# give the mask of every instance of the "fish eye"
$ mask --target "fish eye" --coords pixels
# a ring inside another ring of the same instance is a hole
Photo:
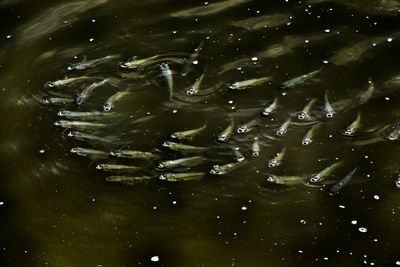
[[[277,181],[277,177],[273,175],[272,175],[268,177],[267,180],[269,182],[276,182]]]
[[[111,105],[104,105],[103,108],[104,111],[107,112],[111,110]]]
[[[307,145],[311,143],[312,141],[313,140],[306,138],[308,139],[303,139],[302,142],[303,145]]]
[[[162,174],[162,175],[159,176],[159,179],[162,180],[166,180],[166,176]]]
[[[319,176],[315,175],[314,175],[310,178],[310,182],[317,182],[319,180]]]
[[[305,119],[306,115],[305,113],[298,113],[297,116],[299,120],[301,120]]]
[[[95,168],[98,170],[102,169],[101,168],[100,164],[99,166],[98,164]]]
[[[281,128],[279,129],[278,129],[276,133],[278,134],[276,135],[283,135],[285,132],[285,130]]]
[[[326,114],[327,119],[328,118],[332,118],[333,117],[333,113],[329,112],[327,113]]]
[[[259,152],[253,152],[252,155],[255,156],[259,156]]]
[[[172,135],[171,133],[171,138],[175,138],[173,139],[177,138],[177,136],[174,132]]]
[[[237,83],[234,83],[228,86],[230,87],[228,88],[233,89],[237,89],[238,87]]]
[[[269,165],[267,166],[271,168],[276,166],[277,162],[275,161],[271,161],[267,164]]]

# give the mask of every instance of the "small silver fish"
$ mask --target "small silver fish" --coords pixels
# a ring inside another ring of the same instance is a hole
[[[181,74],[182,76],[186,76],[192,69],[193,64],[197,64],[198,63],[197,59],[201,50],[203,49],[204,41],[203,39],[200,44],[185,62],[185,63],[182,69]]]
[[[286,152],[286,147],[284,147],[275,157],[270,160],[269,159],[268,166],[268,167],[272,168],[277,166],[281,164]]]
[[[116,140],[113,138],[100,137],[95,135],[76,131],[72,131],[67,134],[69,137],[73,137],[78,140],[83,141],[87,141],[87,140],[100,142],[103,143],[115,143]]]
[[[250,131],[260,124],[261,122],[262,121],[258,118],[256,118],[244,124],[239,125],[238,130],[237,128],[237,133],[246,133]]]
[[[65,78],[65,79],[49,82],[48,81],[45,85],[46,88],[53,88],[65,86],[72,84],[76,82],[79,82],[90,79],[97,79],[97,78],[85,76],[81,76],[79,77]]]
[[[96,167],[97,170],[100,170],[110,172],[123,172],[132,171],[136,171],[141,169],[141,167],[127,165],[117,164],[98,164]]]
[[[161,180],[171,182],[190,181],[195,180],[199,180],[207,174],[204,172],[189,172],[187,173],[165,173],[160,175],[159,178]]]
[[[102,123],[98,123],[79,121],[75,121],[59,120],[54,123],[55,126],[59,126],[65,128],[77,128],[81,129],[96,128],[104,128],[108,126],[108,125]]]
[[[177,151],[183,153],[202,152],[203,152],[209,149],[207,147],[203,147],[187,145],[173,142],[167,141],[162,144],[163,147],[166,147],[172,150]]]
[[[259,141],[258,137],[255,137],[252,145],[252,156],[256,157],[259,156],[260,152],[260,148]]]
[[[291,122],[291,118],[288,118],[276,131],[276,135],[277,135],[281,136],[286,134],[288,128]]]
[[[73,118],[79,118],[92,119],[102,117],[108,117],[116,114],[111,113],[107,113],[95,111],[88,112],[74,111],[64,110],[60,110],[57,114],[58,116],[72,119]]]
[[[128,61],[121,64],[120,67],[126,69],[138,69],[138,68],[151,63],[152,62],[156,60],[160,57],[159,55],[155,55],[147,58],[142,59],[138,59],[138,56],[135,56],[128,60]]]
[[[171,138],[177,139],[180,140],[192,140],[195,135],[197,135],[207,127],[207,123],[204,124],[204,125],[198,128],[190,130],[185,131],[175,132],[171,134]]]
[[[197,79],[196,80],[193,85],[192,85],[186,89],[186,94],[189,95],[193,95],[198,93],[199,91],[199,89],[204,78],[206,70],[204,70],[203,74]]]
[[[320,182],[322,181],[328,176],[336,169],[341,165],[342,165],[342,162],[337,162],[325,168],[321,171],[319,173],[313,174],[310,176],[309,181],[313,183]]]
[[[107,100],[103,105],[103,109],[105,112],[109,112],[113,107],[115,102],[116,102],[127,95],[129,95],[129,93],[125,91],[121,91],[116,93],[107,99]]]
[[[139,159],[143,159],[147,160],[152,159],[156,159],[160,157],[160,156],[151,152],[146,152],[135,150],[114,150],[109,153],[110,156],[114,156],[120,158]]]
[[[341,133],[346,136],[353,136],[356,132],[360,125],[361,117],[360,112],[358,112],[356,119],[343,131]]]
[[[101,81],[92,83],[92,84],[87,87],[77,96],[76,101],[75,101],[77,105],[80,105],[89,98],[90,95],[92,94],[93,90],[101,86],[102,86],[110,81],[109,77],[108,79],[104,79]]]
[[[302,176],[283,176],[269,175],[267,179],[267,181],[273,183],[283,185],[292,185],[290,186],[298,185],[302,185],[307,183],[307,178]]]
[[[222,175],[226,174],[231,171],[241,166],[246,162],[244,161],[240,162],[229,163],[224,165],[214,165],[210,171],[210,174],[217,175]]]
[[[232,150],[234,157],[237,162],[241,162],[245,160],[245,158],[243,154],[241,153],[239,148],[238,147],[234,147],[233,149],[232,147]]]
[[[271,80],[273,78],[271,77],[261,77],[263,78],[258,78],[242,81],[236,82],[229,85],[228,88],[232,90],[242,90],[255,86],[259,85]]]
[[[324,105],[325,103],[324,110],[324,111],[326,118],[331,118],[333,117],[335,113],[328,99],[327,91],[325,91],[324,100]]]
[[[63,105],[75,103],[75,99],[71,98],[57,97],[51,97],[47,98],[40,100],[40,103],[46,105]]]
[[[125,184],[126,185],[132,185],[143,182],[147,182],[151,180],[154,177],[148,176],[108,176],[110,177],[106,177],[106,181],[108,182]]]
[[[309,119],[310,117],[310,111],[312,107],[317,101],[317,99],[313,98],[315,99],[311,99],[307,105],[303,108],[303,110],[298,113],[297,116],[298,119],[301,120]]]
[[[322,68],[311,72],[294,78],[284,82],[281,86],[282,89],[288,89],[293,87],[297,85],[305,82],[313,77],[320,72]]]
[[[302,140],[302,145],[308,145],[312,143],[314,134],[316,130],[317,130],[319,126],[317,125],[315,125],[309,129],[305,135]]]
[[[67,68],[67,70],[71,71],[72,70],[82,70],[87,69],[87,68],[96,66],[100,64],[111,60],[119,57],[119,55],[109,55],[102,58],[95,59],[91,60],[85,60],[81,62],[77,63],[70,63]]]
[[[108,155],[108,153],[104,151],[92,149],[83,148],[79,147],[73,147],[75,148],[71,148],[70,152],[81,156],[90,157],[99,157],[106,158]]]
[[[395,127],[393,131],[389,134],[388,139],[392,141],[397,140],[398,140],[398,139],[400,135],[400,125],[396,127]]]
[[[369,83],[367,90],[360,95],[360,100],[359,100],[361,104],[365,104],[372,96],[374,92],[374,85],[373,81],[370,80],[368,83]]]
[[[277,108],[278,104],[278,98],[275,98],[273,102],[267,107],[263,110],[262,115],[267,116],[268,116]]]
[[[191,167],[195,166],[199,164],[205,160],[205,158],[200,156],[197,156],[193,157],[189,157],[172,160],[168,160],[162,161],[158,164],[158,168],[163,169],[170,169],[178,167]]]
[[[220,142],[225,142],[229,140],[233,133],[234,127],[235,124],[233,119],[232,118],[230,123],[225,130],[218,135],[217,140]]]
[[[160,66],[160,70],[161,68],[162,75],[165,79],[166,80],[169,92],[169,99],[172,100],[173,94],[173,82],[172,73],[167,63],[161,63]]]
[[[339,193],[339,192],[351,179],[356,171],[357,171],[358,167],[356,167],[342,179],[332,186],[330,190],[329,194],[332,195]]]

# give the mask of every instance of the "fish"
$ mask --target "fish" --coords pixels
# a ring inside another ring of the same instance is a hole
[[[268,116],[273,112],[274,112],[278,105],[278,98],[275,98],[273,102],[267,107],[262,111],[262,115],[267,116]]]
[[[297,118],[300,120],[310,119],[310,111],[312,107],[317,101],[318,100],[314,98],[309,101],[309,102],[303,109],[303,110],[298,113],[297,114]]]
[[[68,133],[67,136],[72,137],[73,137],[78,140],[83,141],[89,140],[92,141],[97,141],[103,143],[108,143],[112,144],[116,142],[117,141],[113,138],[100,137],[95,135],[81,132],[76,131],[72,131]]]
[[[208,147],[203,147],[187,145],[179,143],[177,143],[169,141],[165,141],[162,145],[164,147],[166,147],[172,150],[177,151],[183,153],[188,153],[203,152],[209,149]]]
[[[302,140],[302,145],[308,145],[312,143],[313,137],[315,132],[318,128],[319,126],[317,125],[312,126],[310,129],[309,129],[305,135]]]
[[[40,100],[41,105],[42,104],[49,105],[63,105],[75,103],[75,99],[71,98],[59,97],[48,97],[50,98],[45,98]]]
[[[241,162],[245,160],[245,158],[243,154],[241,153],[239,148],[238,147],[234,147],[233,149],[232,147],[232,150],[234,157],[237,162]]]
[[[160,156],[151,152],[146,152],[135,150],[112,150],[109,154],[110,156],[114,156],[120,158],[139,159],[149,160],[152,159],[158,159]]]
[[[107,124],[90,122],[80,121],[75,121],[59,120],[54,123],[55,126],[59,126],[65,128],[76,128],[80,129],[97,128],[104,128],[108,126]]]
[[[127,185],[133,185],[142,182],[146,182],[152,179],[154,177],[148,176],[110,176],[105,178],[107,182],[120,183]]]
[[[281,136],[286,134],[288,128],[291,122],[291,118],[288,118],[276,131],[276,135],[277,135]]]
[[[372,96],[374,92],[374,85],[373,81],[370,80],[368,83],[369,83],[367,90],[365,92],[361,93],[360,98],[359,97],[360,104],[365,104]]]
[[[79,82],[90,79],[99,79],[97,78],[86,76],[81,76],[79,77],[65,78],[65,79],[53,81],[45,83],[45,87],[48,88],[56,88],[66,86],[74,83]]]
[[[338,194],[341,189],[350,181],[356,171],[357,171],[358,167],[356,167],[342,179],[340,180],[331,187],[330,190],[329,194],[331,195]]]
[[[205,40],[202,40],[198,47],[195,50],[185,62],[183,67],[181,73],[182,76],[186,76],[192,69],[192,65],[198,63],[197,59],[201,50],[203,49],[204,41]]]
[[[84,101],[86,101],[88,97],[92,94],[93,90],[101,86],[102,86],[110,81],[110,78],[106,79],[104,79],[101,81],[92,83],[92,84],[87,87],[77,96],[76,101],[75,101],[77,105],[81,105]]]
[[[100,170],[110,172],[115,172],[122,171],[120,172],[131,171],[136,171],[142,169],[141,167],[135,166],[126,165],[116,164],[98,164],[96,167],[97,170]]]
[[[321,182],[343,163],[343,162],[339,161],[341,162],[336,162],[329,166],[325,168],[321,171],[318,173],[313,174],[309,177],[309,181],[312,183]]]
[[[400,125],[398,126],[396,126],[393,131],[389,134],[388,139],[392,141],[397,140],[398,140],[398,139],[400,135]]]
[[[268,167],[272,168],[277,166],[281,164],[286,152],[286,147],[284,147],[275,157],[270,160],[269,159],[268,166]]]
[[[161,68],[162,75],[165,79],[166,80],[169,92],[169,99],[172,100],[173,94],[173,83],[172,72],[169,67],[167,63],[161,63],[160,66],[160,70]]]
[[[197,7],[191,8],[176,12],[170,14],[170,16],[175,17],[192,17],[205,16],[213,14],[224,11],[225,9],[233,7],[238,5],[241,4],[249,2],[251,0],[224,0],[226,1],[222,1],[214,3],[208,4]]]
[[[244,161],[240,162],[229,163],[224,165],[214,165],[210,171],[209,173],[215,175],[222,175],[226,174],[231,171],[241,166],[246,162]]]
[[[283,185],[302,185],[307,183],[307,177],[299,176],[283,176],[269,175],[267,179],[267,181],[273,183]]]
[[[100,64],[108,61],[119,57],[119,55],[109,55],[102,58],[99,58],[91,60],[85,60],[81,62],[77,63],[72,63],[68,64],[67,70],[71,71],[72,70],[82,70],[87,69],[87,68],[96,66]]]
[[[322,68],[319,69],[302,75],[289,80],[282,83],[281,88],[282,89],[288,89],[294,87],[299,84],[303,83],[312,78],[319,73],[322,69]]]
[[[250,131],[261,123],[261,120],[258,118],[256,118],[244,124],[239,125],[237,129],[237,133],[246,133]]]
[[[204,124],[204,125],[198,128],[197,128],[190,130],[183,131],[177,132],[175,132],[171,134],[171,138],[181,140],[192,140],[195,135],[197,135],[207,127],[207,123]]]
[[[126,92],[127,91],[119,91],[107,99],[105,103],[103,105],[103,110],[106,112],[110,112],[113,107],[115,102],[116,102],[130,93]]]
[[[170,169],[178,167],[192,167],[197,165],[206,160],[204,157],[199,156],[195,156],[193,157],[189,157],[172,160],[166,160],[162,161],[158,164],[158,168],[161,169]]]
[[[258,137],[255,137],[252,145],[252,156],[255,157],[259,156],[260,152],[260,148],[259,141]]]
[[[159,180],[161,180],[171,182],[177,182],[186,181],[199,180],[207,174],[204,172],[189,172],[187,173],[166,173],[162,174],[159,176]]]
[[[70,149],[70,152],[81,156],[90,157],[100,157],[105,158],[108,156],[108,152],[100,150],[91,149],[78,147],[75,147]]]
[[[273,78],[271,77],[261,77],[263,78],[258,78],[235,82],[229,85],[228,88],[232,90],[242,90],[255,86],[259,85],[271,80]]]
[[[200,87],[205,75],[206,69],[205,69],[202,75],[197,79],[196,80],[193,85],[189,86],[186,90],[186,94],[189,95],[193,95],[198,93]]]
[[[92,119],[102,117],[109,117],[115,115],[115,113],[107,113],[96,111],[86,112],[76,111],[60,110],[57,114],[58,116],[67,118],[71,119],[78,118]]]
[[[264,28],[270,28],[285,24],[290,22],[290,18],[291,16],[290,14],[276,13],[275,14],[267,15],[252,17],[248,19],[232,22],[231,25],[249,30],[258,30]]]
[[[360,125],[361,117],[360,113],[359,111],[356,118],[345,130],[341,131],[342,134],[346,136],[353,136],[356,132]]]
[[[121,64],[120,65],[121,68],[126,69],[138,69],[138,68],[151,63],[152,62],[156,60],[160,57],[159,55],[155,55],[147,58],[142,59],[138,59],[138,56],[135,56],[128,60],[128,61]]]
[[[333,118],[333,117],[335,113],[335,112],[330,103],[328,99],[328,95],[326,90],[325,92],[324,97],[324,113],[326,118]]]
[[[231,119],[231,121],[229,125],[224,130],[224,131],[217,135],[217,141],[221,142],[225,142],[228,141],[233,134],[234,127],[235,123],[233,119]]]

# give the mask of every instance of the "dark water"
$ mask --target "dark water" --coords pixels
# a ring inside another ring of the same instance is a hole
[[[1,117],[1,169],[0,206],[2,230],[0,236],[0,266],[311,266],[399,266],[399,190],[396,186],[399,141],[387,139],[399,121],[400,80],[395,78],[399,75],[400,3],[394,0],[356,1],[260,1],[255,0],[203,1],[152,0],[146,1],[40,1],[0,0],[0,13],[2,18],[0,59]],[[206,124],[206,129],[184,144],[209,147],[202,155],[207,159],[196,167],[176,169],[172,172],[205,172],[200,180],[173,183],[159,180],[158,160],[148,160],[82,157],[70,152],[71,148],[80,147],[101,150],[127,149],[151,152],[164,160],[184,157],[162,146],[173,132],[198,128]],[[116,92],[128,92],[116,102],[110,117],[101,117],[89,121],[106,124],[104,128],[79,130],[111,141],[77,140],[67,135],[71,130],[55,126],[59,110],[102,112],[104,102]],[[73,98],[94,81],[86,80],[66,87],[48,88],[46,82],[81,76],[111,78],[111,82],[98,88],[79,106],[74,103],[58,105],[44,104],[44,100],[54,97]],[[149,180],[131,185],[107,182],[105,177],[116,174],[95,170],[99,163],[115,163],[140,166],[133,176],[150,176]],[[267,181],[268,175],[309,177],[336,162],[343,162],[324,182],[314,184],[278,185]],[[208,174],[213,165],[235,162],[232,150],[238,146],[246,159],[243,165],[229,173],[219,176]],[[271,81],[240,91],[229,90],[227,86],[233,82],[271,76]],[[134,56],[144,59],[156,55],[160,58],[135,71],[118,67]],[[67,65],[108,56],[119,56],[84,70],[68,71]],[[355,168],[359,167],[351,180],[335,196],[328,195],[331,186]],[[172,70],[174,89],[171,101],[159,63],[167,63]],[[280,89],[282,82],[318,70],[316,75],[290,89]],[[309,121],[299,121],[295,115],[313,98],[317,98]],[[181,75],[185,60],[202,43],[198,58],[186,76]],[[229,142],[217,143],[216,138],[234,119],[235,132]],[[347,137],[340,134],[360,113],[361,125],[353,136]],[[244,135],[236,133],[236,127],[259,117],[259,125]],[[206,70],[198,95],[186,95],[186,89]],[[335,111],[334,117],[328,120],[323,113],[325,91]],[[284,148],[286,152],[282,164],[270,169],[267,162]],[[318,125],[311,145],[301,145],[302,138],[313,125]],[[278,109],[268,117],[263,117],[260,112],[277,97]],[[292,122],[284,136],[276,136],[276,129],[291,116]],[[258,136],[261,149],[259,158],[251,156],[253,138]],[[363,102],[360,97],[371,81],[375,87],[372,96]]]

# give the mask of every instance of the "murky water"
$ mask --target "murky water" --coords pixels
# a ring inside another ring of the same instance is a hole
[[[0,236],[1,266],[311,266],[400,266],[400,257],[398,253],[400,192],[395,184],[398,168],[400,79],[399,56],[400,3],[395,0],[355,1],[316,0],[302,1],[261,1],[256,0],[196,1],[153,0],[149,1],[42,1],[2,0],[0,4],[2,21],[0,61],[1,115],[1,173],[0,206],[2,231]],[[159,166],[160,162],[196,156],[186,165],[164,170]],[[118,150],[147,152],[142,159],[116,157]],[[165,146],[166,141],[198,147],[191,151],[176,151]],[[194,137],[182,141],[171,138],[172,133],[196,129]],[[310,176],[330,166],[335,166],[323,180],[312,184]],[[222,175],[212,174],[215,165],[223,166],[230,163],[235,167]],[[217,142],[218,137],[227,127],[233,125],[233,135],[224,142]],[[117,164],[131,167],[116,171],[103,171],[100,164]],[[81,156],[76,153],[81,148],[97,150],[95,155]],[[78,77],[86,78],[61,86],[53,82]],[[163,76],[160,65],[168,64],[173,79]],[[90,113],[72,113],[84,117],[62,118],[64,110]],[[272,103],[276,103],[274,111],[267,116],[261,114]],[[259,156],[253,156],[254,139],[258,137]],[[326,116],[327,100],[334,112],[332,119]],[[237,134],[238,126],[245,124],[251,131]],[[112,101],[111,111],[102,111],[107,100]],[[255,84],[240,91],[243,80]],[[298,120],[298,111],[307,111],[305,120]],[[275,132],[283,125],[288,128],[281,136]],[[312,143],[303,146],[302,139],[306,134]],[[237,147],[246,159],[238,163]],[[274,158],[278,160],[276,168],[267,166]],[[178,179],[171,175],[196,172]],[[342,179],[356,169],[349,182]],[[200,87],[192,89],[188,90],[197,80]],[[86,125],[64,125],[76,121]]]

